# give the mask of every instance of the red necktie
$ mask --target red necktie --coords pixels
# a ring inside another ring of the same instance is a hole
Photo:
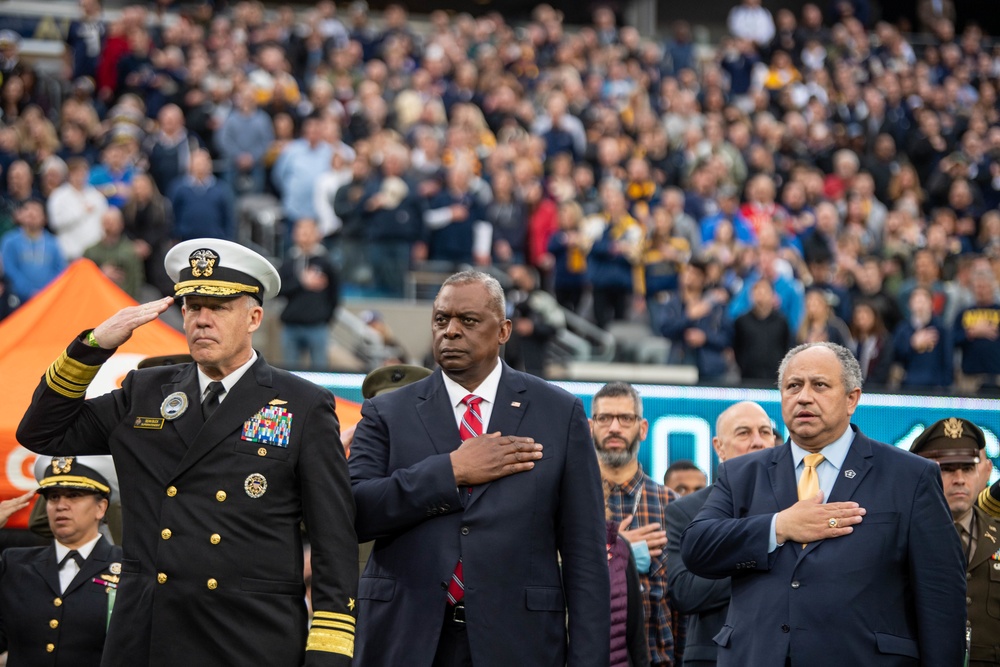
[[[459,431],[462,441],[481,435],[483,431],[483,425],[482,416],[479,410],[479,405],[483,399],[470,393],[461,402],[466,405],[466,410],[459,425]],[[460,557],[448,585],[447,597],[450,604],[455,605],[464,599],[463,563]]]

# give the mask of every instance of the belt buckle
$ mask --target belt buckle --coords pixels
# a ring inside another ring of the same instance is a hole
[[[466,609],[464,603],[458,603],[452,607],[452,611],[451,615],[454,622],[464,624],[466,623]]]

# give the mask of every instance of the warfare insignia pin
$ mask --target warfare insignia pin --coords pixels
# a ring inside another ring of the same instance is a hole
[[[943,425],[943,428],[945,436],[952,439],[957,439],[962,437],[963,431],[963,423],[957,418],[952,417],[946,420]]]
[[[109,571],[114,575],[120,575],[122,570],[121,563],[117,562],[113,562],[109,567]]]
[[[189,260],[192,271],[193,278],[207,277],[211,277],[214,271],[214,268],[219,257],[215,252],[209,249],[197,249],[189,256]]]
[[[183,392],[174,392],[166,397],[161,404],[160,411],[162,416],[168,420],[173,420],[179,417],[185,412],[188,407],[188,396]]]
[[[58,457],[52,459],[52,468],[54,474],[63,474],[67,473],[71,470],[74,459],[71,455],[70,457]]]
[[[845,471],[845,477],[849,479],[853,479],[856,475],[855,471],[851,469]]]
[[[286,405],[287,403],[288,402],[277,398],[272,400],[271,400],[268,405]]]
[[[261,473],[253,473],[246,478],[244,485],[245,490],[248,496],[254,499],[258,499],[264,495],[267,489],[267,480]]]

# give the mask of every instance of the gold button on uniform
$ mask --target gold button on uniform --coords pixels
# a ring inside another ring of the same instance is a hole
[[[55,644],[50,643],[46,645],[46,650],[49,654],[50,653],[54,652],[55,648]]]
[[[223,502],[226,500],[227,496],[226,492],[222,490],[217,491],[217,492],[215,496],[217,501],[219,502]]]
[[[62,606],[63,602],[60,597],[56,597],[53,601],[54,606],[57,607]]]
[[[166,493],[168,497],[172,497],[176,496],[177,492],[177,488],[174,486],[170,486],[166,488]]]
[[[221,541],[221,536],[218,534],[212,534],[210,538],[210,542],[214,545],[218,545]]]
[[[210,578],[207,582],[207,586],[209,590],[214,590],[218,587],[218,583],[216,579],[212,578]]]
[[[59,624],[59,622],[57,619],[53,619],[49,621],[50,628],[54,629],[58,628]]]
[[[166,540],[170,539],[172,535],[172,531],[168,528],[166,528],[161,531],[161,535],[162,539]]]
[[[162,584],[166,583],[168,576],[164,573],[160,572],[159,574],[158,572],[157,579],[158,583]]]
[[[257,452],[259,456],[263,457],[267,455],[267,451],[266,448],[262,447],[260,448],[259,448]]]

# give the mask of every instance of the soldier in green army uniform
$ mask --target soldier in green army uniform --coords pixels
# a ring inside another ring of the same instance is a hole
[[[951,417],[932,424],[913,443],[911,451],[936,462],[940,465],[945,496],[962,540],[967,562],[967,591],[969,646],[969,667],[995,667],[1000,664],[1000,520],[975,505],[980,491],[985,485],[993,465],[985,455],[985,438],[981,429],[966,419]],[[989,497],[989,488],[982,492]]]

